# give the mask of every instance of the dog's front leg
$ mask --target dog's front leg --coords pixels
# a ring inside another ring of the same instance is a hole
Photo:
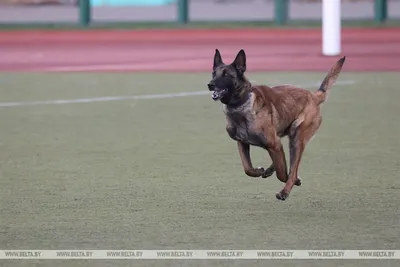
[[[237,141],[238,147],[239,152],[245,174],[251,177],[259,177],[263,175],[265,171],[264,168],[256,168],[258,169],[253,168],[250,155],[250,145],[239,141]]]
[[[267,150],[273,162],[269,169],[272,167],[276,172],[277,177],[281,182],[286,183],[288,179],[287,167],[285,155],[282,145],[279,139],[277,139],[274,143],[269,146],[268,146]]]

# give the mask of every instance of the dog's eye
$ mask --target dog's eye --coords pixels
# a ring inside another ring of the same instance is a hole
[[[225,71],[223,74],[223,77],[227,77],[228,75]]]

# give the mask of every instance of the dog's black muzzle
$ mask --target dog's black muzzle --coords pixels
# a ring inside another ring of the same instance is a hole
[[[213,81],[209,81],[211,82],[207,84],[209,91],[213,91],[212,98],[215,101],[222,99],[226,94],[228,91],[228,89],[227,88],[223,89],[220,89],[225,87],[216,86],[215,82]],[[221,85],[223,84],[219,84],[217,85]]]

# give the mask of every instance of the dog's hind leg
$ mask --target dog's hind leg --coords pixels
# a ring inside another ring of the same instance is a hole
[[[290,169],[291,169],[295,161],[296,148],[295,139],[296,130],[299,125],[304,121],[305,117],[303,114],[302,116],[300,116],[292,123],[289,134],[289,141],[290,161]],[[297,179],[295,183],[296,186],[300,186],[301,184],[301,179],[297,174]]]
[[[244,170],[244,171],[248,176],[253,177],[258,177],[263,176],[265,172],[264,168],[257,168],[255,169],[252,165],[250,154],[250,145],[238,141],[237,143],[240,156]]]
[[[281,200],[285,200],[289,195],[292,189],[295,184],[300,182],[298,178],[298,170],[299,166],[305,147],[308,142],[314,135],[318,129],[321,123],[321,117],[318,113],[318,115],[308,123],[305,121],[299,125],[295,126],[289,135],[290,151],[290,168],[289,177],[287,182],[285,186],[280,192],[276,194],[276,197]]]
[[[293,138],[289,138],[289,142],[290,160],[290,169],[291,169],[295,161],[296,148],[295,139]],[[301,179],[297,174],[297,179],[295,183],[296,186],[300,186],[302,184]]]

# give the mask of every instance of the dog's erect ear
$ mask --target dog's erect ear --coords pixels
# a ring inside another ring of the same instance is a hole
[[[213,67],[213,69],[214,69],[220,65],[223,64],[222,58],[220,53],[218,49],[216,49],[215,52]]]
[[[239,72],[243,74],[246,70],[246,55],[244,50],[242,48],[237,55],[233,63],[232,64]]]

